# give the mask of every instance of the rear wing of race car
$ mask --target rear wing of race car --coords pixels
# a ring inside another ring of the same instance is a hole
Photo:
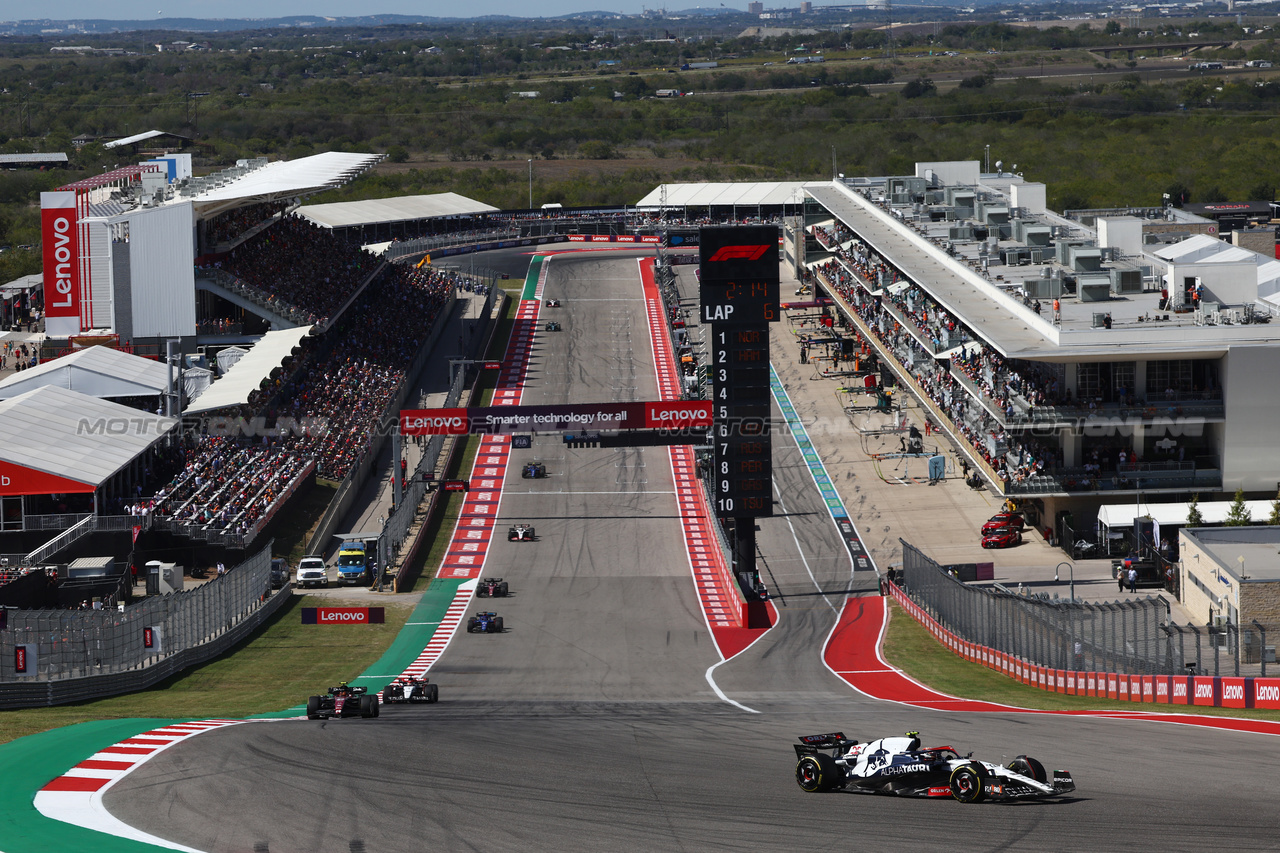
[[[842,732],[803,736],[798,739],[802,742],[793,746],[798,757],[817,754],[820,750],[842,748],[855,745],[859,742],[854,739],[847,739]]]

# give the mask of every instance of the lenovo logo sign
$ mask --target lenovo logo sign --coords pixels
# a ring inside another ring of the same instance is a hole
[[[45,330],[56,337],[80,332],[80,290],[78,224],[75,193],[67,191],[41,193],[41,225],[43,248],[44,291],[47,317],[55,321]]]
[[[400,426],[403,435],[465,435],[469,433],[469,422],[467,408],[449,408],[447,409],[419,410],[406,410],[401,412]]]
[[[317,607],[319,608],[302,608],[302,624],[336,625],[341,624],[380,624],[384,622],[385,611],[382,607],[362,608]]]
[[[769,249],[769,245],[740,245],[736,246],[724,246],[720,248],[709,258],[707,262],[721,262],[735,260],[759,260]]]

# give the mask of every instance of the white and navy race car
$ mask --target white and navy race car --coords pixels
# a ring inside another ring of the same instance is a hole
[[[1076,789],[1070,772],[1054,770],[1051,778],[1040,762],[1026,755],[1019,755],[1006,766],[973,759],[971,754],[962,757],[952,746],[922,748],[917,732],[908,732],[905,737],[888,737],[862,744],[839,733],[804,736],[794,746],[798,760],[795,772],[798,785],[807,792],[822,792],[840,789],[918,797],[950,797],[965,803],[1059,797]]]
[[[416,704],[421,703],[436,703],[438,699],[438,685],[430,683],[429,679],[411,676],[401,676],[384,688],[382,695],[382,701],[389,704],[400,703]]]

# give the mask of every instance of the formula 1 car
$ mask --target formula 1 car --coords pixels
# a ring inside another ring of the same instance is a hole
[[[307,719],[327,719],[333,717],[345,718],[358,716],[367,718],[379,716],[379,704],[377,696],[368,694],[366,687],[350,685],[343,681],[338,686],[329,688],[327,694],[322,696],[314,695],[309,698],[307,705]]]
[[[476,592],[477,597],[508,597],[508,583],[501,578],[484,578],[479,582]]]
[[[983,535],[981,544],[984,549],[1000,549],[1017,546],[1022,542],[1022,531],[1012,528],[1002,528]]]
[[[559,299],[547,299],[545,303],[546,307],[561,307],[561,303]]]
[[[888,737],[862,744],[839,733],[804,736],[794,746],[798,760],[795,772],[797,783],[805,792],[822,792],[839,789],[917,797],[951,797],[964,803],[1059,797],[1076,789],[1070,772],[1053,771],[1052,779],[1038,760],[1021,754],[1006,766],[973,759],[971,754],[962,757],[952,746],[922,748],[917,732],[908,732],[905,737]]]
[[[521,476],[525,479],[538,479],[547,477],[545,464],[539,463],[528,463],[523,466],[521,470]]]
[[[985,535],[999,530],[1010,529],[1023,530],[1026,523],[1023,516],[1015,513],[1004,513],[1002,512],[990,518],[982,527],[982,533]]]
[[[545,330],[549,332],[557,332],[562,330],[561,324],[555,321],[546,323]]]
[[[401,676],[386,686],[382,693],[382,702],[387,703],[436,703],[438,699],[438,685],[429,683],[429,679],[410,676]]]
[[[503,618],[492,612],[478,612],[468,620],[467,633],[502,633],[504,629]]]
[[[535,541],[535,530],[533,526],[526,524],[517,524],[509,528],[508,535],[508,541]]]

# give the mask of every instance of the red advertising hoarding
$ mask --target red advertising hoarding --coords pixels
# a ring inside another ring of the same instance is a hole
[[[471,433],[506,434],[515,432],[644,429],[666,429],[677,430],[711,427],[713,406],[709,400],[645,402],[461,408],[404,410],[400,411],[400,428],[403,435],[462,435]]]
[[[317,607],[317,608],[302,608],[302,624],[338,625],[343,624],[380,624],[385,622],[385,609],[381,607],[362,608],[358,607]]]
[[[46,333],[52,338],[65,338],[82,332],[80,313],[81,284],[78,228],[77,197],[75,191],[41,192],[41,216]]]

